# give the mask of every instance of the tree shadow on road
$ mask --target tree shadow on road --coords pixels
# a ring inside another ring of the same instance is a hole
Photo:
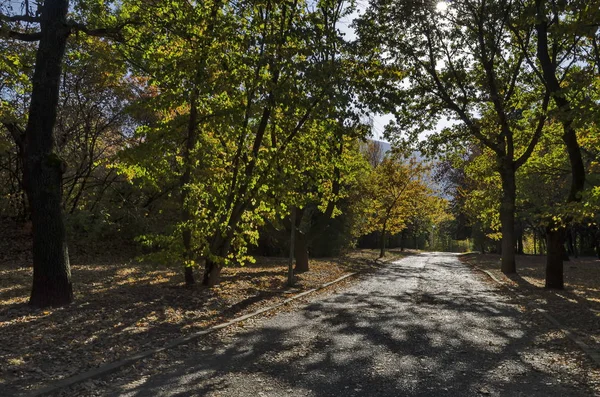
[[[516,307],[504,301],[484,284],[473,282],[468,270],[450,257],[435,264],[454,272],[465,272],[451,288],[438,279],[435,288],[428,288],[422,280],[438,278],[439,270],[406,266],[392,266],[372,275],[369,281],[370,289],[358,286],[324,300],[312,302],[298,312],[279,315],[257,328],[244,332],[228,345],[216,345],[207,350],[196,352],[186,362],[164,367],[161,375],[137,386],[127,385],[114,386],[119,396],[183,396],[208,394],[278,396],[283,395],[342,396],[426,396],[489,395],[516,396],[586,396],[594,393],[555,366],[551,371],[544,361],[554,357],[547,344],[552,342],[546,330],[527,326]]]

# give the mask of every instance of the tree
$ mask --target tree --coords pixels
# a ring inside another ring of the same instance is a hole
[[[494,2],[467,0],[448,2],[445,11],[437,11],[433,3],[408,2],[400,4],[389,0],[374,1],[357,23],[358,34],[369,48],[376,42],[382,68],[395,71],[397,78],[391,81],[374,81],[367,97],[379,107],[396,112],[397,128],[391,128],[387,133],[396,132],[396,140],[400,140],[399,132],[407,132],[413,141],[420,132],[433,129],[440,117],[447,117],[459,121],[460,125],[432,135],[429,140],[435,148],[454,142],[475,139],[494,153],[502,185],[500,216],[502,227],[502,271],[509,274],[516,271],[514,246],[515,230],[514,220],[516,192],[515,173],[529,158],[542,132],[546,119],[549,96],[546,90],[530,82],[530,71],[524,65],[524,55],[511,38],[510,23],[523,12],[519,5],[509,1]],[[530,40],[533,35],[534,25],[521,25],[524,37]]]
[[[207,18],[214,2],[198,5],[173,1],[151,4],[132,2],[149,21],[148,29],[140,31],[133,44],[123,48],[127,58],[159,89],[149,105],[157,109],[159,122],[139,127],[138,132],[144,143],[128,151],[131,160],[129,172],[151,184],[163,178],[167,184],[177,180],[185,211],[190,215],[147,241],[165,241],[170,251],[190,252],[175,241],[174,235],[188,234],[193,254],[205,262],[203,285],[216,285],[223,266],[243,263],[252,259],[246,255],[248,245],[257,242],[259,227],[268,219],[288,216],[292,206],[306,203],[304,199],[288,200],[290,193],[305,182],[316,168],[311,155],[321,155],[319,142],[327,142],[326,148],[337,146],[344,140],[333,133],[341,109],[349,107],[345,72],[351,62],[339,56],[341,39],[335,23],[345,12],[341,1],[320,1],[314,7],[306,2],[278,2],[270,1],[223,3],[216,19]],[[212,30],[214,34],[210,39],[206,35]],[[205,47],[196,44],[210,41]],[[189,139],[193,127],[194,140]]]
[[[422,206],[426,206],[426,197],[431,193],[423,181],[428,167],[413,157],[406,161],[402,161],[402,156],[396,154],[386,157],[372,172],[372,200],[369,217],[367,233],[373,231],[379,232],[380,238],[380,257],[384,257],[387,237],[398,233],[405,228],[413,216],[417,214]]]
[[[82,31],[94,35],[109,34],[107,29],[93,30],[68,18],[69,0],[47,0],[37,4],[38,9],[33,13],[27,1],[23,4],[24,15],[0,13],[0,26],[3,38],[28,42],[38,41],[34,70],[31,80],[31,94],[26,127],[22,136],[18,139],[22,141],[23,149],[23,180],[29,203],[33,232],[33,258],[34,272],[30,304],[39,307],[63,305],[71,302],[73,298],[70,267],[62,209],[62,178],[65,168],[65,163],[56,152],[55,136],[54,131],[57,117],[62,65],[69,35],[75,31]],[[12,10],[10,4],[2,9]],[[37,29],[30,25],[39,25]]]
[[[598,9],[600,4],[596,1],[550,4],[544,0],[537,0],[531,4],[531,14],[535,15],[535,28],[537,35],[537,64],[528,53],[524,38],[519,33],[518,29],[513,29],[530,66],[551,97],[556,107],[554,115],[561,124],[563,129],[562,140],[567,150],[571,171],[571,187],[566,202],[575,203],[581,201],[581,194],[585,187],[585,169],[576,130],[578,119],[587,109],[578,106],[576,91],[582,87],[587,87],[594,75],[593,64],[583,66],[575,65],[577,61],[582,62],[586,61],[581,56],[581,43],[592,34],[592,43],[585,44],[594,44],[598,26],[593,27],[581,22],[586,20],[589,9]],[[547,245],[546,288],[563,289],[563,268],[564,244],[566,229],[563,224],[552,221],[547,224]],[[567,225],[570,221],[568,218],[563,220]],[[571,83],[566,86],[565,81]]]

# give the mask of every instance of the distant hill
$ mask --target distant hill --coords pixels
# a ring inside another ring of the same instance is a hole
[[[380,145],[384,154],[391,150],[391,145],[387,142],[374,139],[369,139],[374,142],[375,142]]]

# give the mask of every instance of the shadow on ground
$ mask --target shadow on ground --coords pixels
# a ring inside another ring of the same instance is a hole
[[[545,272],[545,256],[539,255],[517,255],[517,274],[506,276],[499,271],[499,255],[488,254],[484,255],[473,254],[461,258],[471,265],[493,272],[500,280],[506,278],[513,290],[511,294],[516,302],[524,305],[533,304],[546,309],[563,324],[576,334],[590,346],[600,349],[600,261],[594,257],[573,258],[564,264],[565,290],[543,289]],[[520,299],[515,292],[525,297]]]
[[[163,364],[162,375],[118,386],[116,396],[186,396],[211,394],[233,396],[253,395],[266,396],[297,395],[326,396],[438,396],[477,395],[520,396],[590,396],[594,392],[557,368],[551,370],[544,361],[553,355],[547,349],[552,340],[545,331],[528,327],[520,318],[519,311],[473,277],[471,271],[460,265],[454,255],[428,255],[411,259],[416,265],[407,265],[407,260],[376,273],[354,288],[321,301],[315,301],[298,312],[280,315],[257,328],[244,333],[225,346],[219,345],[192,354],[193,358],[173,365]]]

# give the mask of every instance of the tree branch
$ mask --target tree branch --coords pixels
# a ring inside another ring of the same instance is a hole
[[[67,26],[73,31],[82,32],[90,36],[110,38],[113,38],[117,40],[121,40],[121,33],[124,28],[129,25],[136,25],[141,23],[134,20],[126,21],[118,25],[110,27],[97,28],[93,29],[84,24],[71,20],[67,21]]]
[[[539,117],[537,126],[533,136],[526,150],[515,162],[515,170],[517,169],[525,163],[531,155],[541,136],[542,132],[546,119],[546,112],[548,107],[550,95],[547,89],[542,104],[542,113]]]
[[[37,32],[27,33],[9,30],[4,32],[0,31],[0,37],[4,37],[6,38],[13,39],[21,41],[30,42],[39,41],[41,38],[41,32]]]
[[[18,15],[10,16],[0,13],[0,21],[7,22],[20,22],[39,23],[41,22],[41,18],[28,15]]]

